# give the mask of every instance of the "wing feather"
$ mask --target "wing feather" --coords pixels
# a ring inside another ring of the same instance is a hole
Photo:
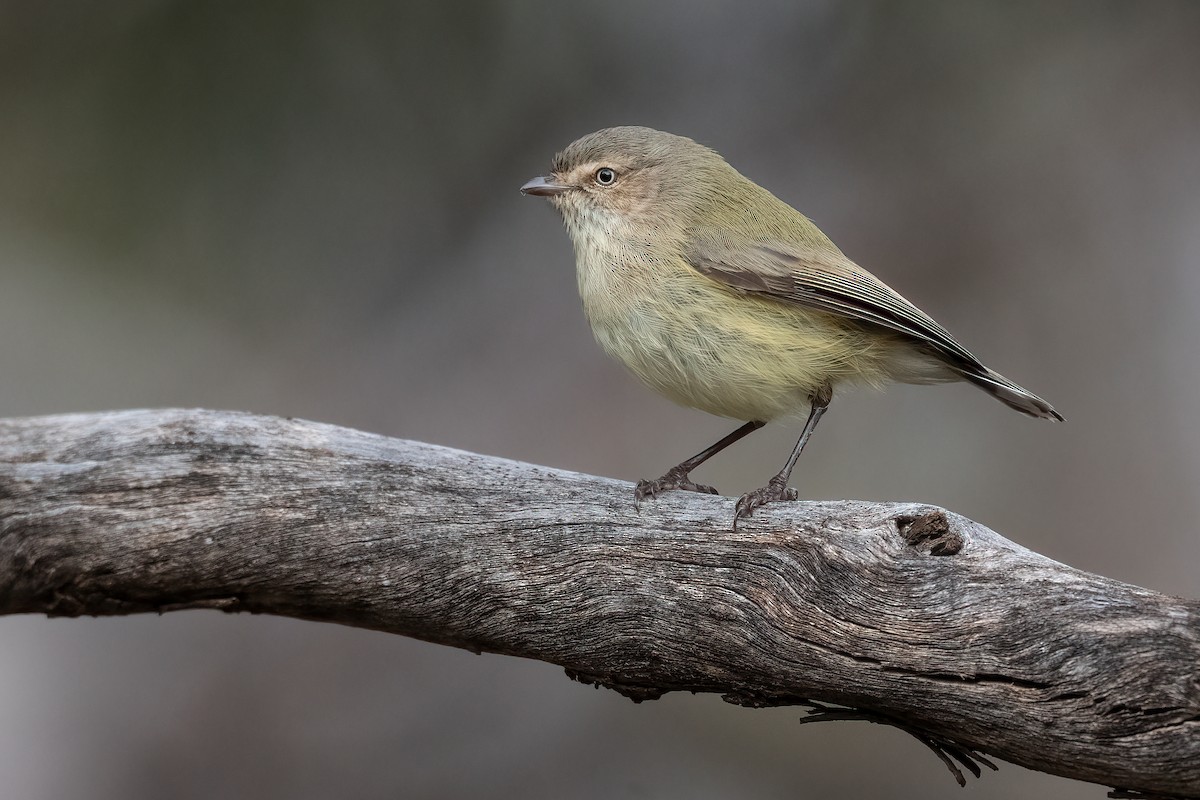
[[[737,246],[696,238],[687,253],[688,261],[697,271],[735,290],[823,311],[886,328],[907,336],[926,346],[954,368],[970,371],[986,369],[974,355],[964,347],[942,326],[894,290],[835,250],[808,249],[773,243]]]
[[[1059,420],[1063,417],[1043,399],[985,366],[941,325],[874,276],[845,257],[834,245],[808,247],[767,242],[735,246],[717,235],[697,235],[686,252],[687,261],[698,272],[736,291],[826,312],[899,333],[925,349],[963,377],[1011,407],[1031,416]]]

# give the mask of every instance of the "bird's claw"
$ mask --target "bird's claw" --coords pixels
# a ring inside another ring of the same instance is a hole
[[[709,494],[719,494],[718,490],[712,486],[696,483],[690,480],[688,473],[680,470],[676,466],[661,477],[653,480],[640,480],[635,489],[635,499],[639,502],[647,498],[652,498],[662,493],[673,490],[690,491]]]
[[[787,501],[795,501],[799,497],[796,489],[788,487],[784,481],[777,477],[772,479],[766,486],[742,495],[736,503],[733,527],[736,531],[738,520],[751,517],[755,510],[770,502]]]

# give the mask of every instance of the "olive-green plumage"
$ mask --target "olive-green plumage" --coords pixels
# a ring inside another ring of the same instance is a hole
[[[844,384],[929,383],[968,380],[1019,411],[1037,417],[1062,419],[1048,403],[984,366],[937,323],[869,273],[849,260],[809,219],[733,169],[719,154],[686,138],[641,127],[605,128],[578,140],[556,156],[550,175],[525,184],[525,193],[548,196],[562,215],[576,251],[578,281],[585,312],[600,345],[650,386],[678,403],[723,416],[761,423],[813,407],[799,450],[835,387]],[[684,472],[639,488],[639,497],[672,488],[708,490],[691,483]],[[738,516],[748,516],[755,506],[781,497],[772,496],[739,503]],[[700,463],[692,458],[675,471]]]

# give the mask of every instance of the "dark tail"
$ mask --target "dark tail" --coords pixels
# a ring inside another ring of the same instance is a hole
[[[961,370],[960,373],[964,379],[974,384],[1008,406],[1031,417],[1062,421],[1063,417],[1047,402],[1005,377],[981,365],[979,370]]]

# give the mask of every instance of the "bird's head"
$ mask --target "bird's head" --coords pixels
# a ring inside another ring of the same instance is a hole
[[[555,156],[550,174],[534,178],[520,188],[523,194],[547,197],[561,213],[573,238],[601,233],[616,235],[619,229],[631,225],[644,231],[647,225],[661,235],[688,224],[697,209],[701,208],[725,175],[733,172],[719,154],[687,138],[643,127],[627,126],[603,129],[578,139]]]

